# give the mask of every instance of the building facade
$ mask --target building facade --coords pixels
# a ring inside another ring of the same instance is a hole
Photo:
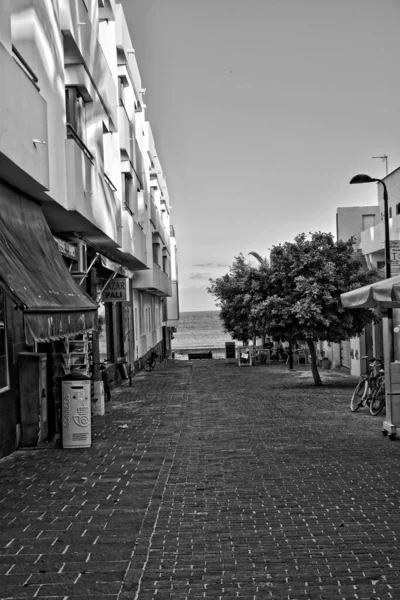
[[[0,68],[3,85],[0,106],[0,378],[0,457],[12,452],[19,444],[34,445],[59,432],[60,418],[59,378],[70,369],[80,369],[98,380],[100,362],[105,360],[115,385],[126,376],[127,362],[137,371],[153,348],[164,358],[170,348],[170,338],[179,318],[179,309],[169,313],[168,299],[177,298],[176,242],[171,222],[168,190],[151,129],[145,115],[145,95],[133,45],[121,5],[112,0],[16,0],[0,4]],[[28,388],[36,390],[29,398]]]
[[[337,239],[347,240],[353,235],[356,239],[354,245],[354,251],[363,256],[366,268],[378,268],[384,277],[385,262],[384,257],[384,248],[381,243],[383,238],[375,246],[376,251],[374,256],[369,252],[370,248],[365,239],[374,239],[377,231],[383,230],[383,203],[371,206],[351,207],[341,207],[337,209]],[[344,340],[339,344],[332,344],[332,363],[336,366],[340,366],[348,369],[350,373],[357,376],[366,371],[366,364],[362,357],[366,356],[370,358],[383,356],[382,324],[369,324],[361,337]]]

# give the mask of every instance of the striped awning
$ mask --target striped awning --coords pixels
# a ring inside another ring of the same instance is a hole
[[[0,284],[4,291],[16,302],[16,307],[23,311],[26,341],[29,346],[36,341],[44,341],[87,331],[97,327],[97,305],[80,287],[70,273],[58,249],[39,204],[16,192],[4,194],[0,192]]]

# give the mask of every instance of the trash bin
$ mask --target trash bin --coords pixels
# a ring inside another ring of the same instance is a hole
[[[83,448],[91,446],[91,378],[78,372],[72,372],[64,377],[62,381],[62,448]]]

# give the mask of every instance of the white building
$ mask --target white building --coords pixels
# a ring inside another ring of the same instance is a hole
[[[0,416],[4,425],[0,433],[0,457],[17,447],[25,426],[21,417],[21,399],[18,391],[23,352],[39,352],[47,358],[47,375],[42,382],[47,425],[40,431],[56,432],[59,425],[59,407],[52,375],[55,340],[86,336],[93,370],[97,378],[100,359],[107,358],[112,379],[117,383],[127,374],[124,365],[128,361],[137,371],[153,348],[163,357],[169,352],[171,331],[179,318],[179,311],[173,310],[173,326],[169,322],[167,298],[177,297],[176,243],[171,231],[168,189],[149,124],[146,120],[143,87],[134,49],[121,5],[112,0],[14,0],[0,5],[0,71],[4,93],[0,105],[0,274]],[[117,299],[107,292],[117,279],[121,293]]]

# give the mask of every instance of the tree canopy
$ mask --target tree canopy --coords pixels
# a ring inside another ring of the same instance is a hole
[[[235,259],[227,274],[214,280],[210,278],[210,285],[207,289],[215,298],[220,309],[220,315],[225,331],[229,333],[233,339],[246,343],[255,336],[262,335],[262,330],[259,325],[258,321],[259,317],[252,309],[254,305],[255,301],[254,297],[260,287],[259,282],[260,277],[259,270],[251,266],[246,260],[242,253]]]
[[[275,246],[271,249],[270,262],[263,261],[257,269],[248,264],[242,255],[236,258],[228,274],[211,282],[209,291],[217,298],[221,307],[221,318],[227,331],[237,340],[246,341],[252,336],[267,332],[276,339],[286,340],[290,342],[305,341],[310,351],[312,371],[316,385],[321,385],[317,364],[315,342],[320,340],[339,342],[361,334],[366,324],[374,320],[374,313],[368,309],[353,310],[342,307],[340,294],[376,281],[378,277],[376,270],[368,271],[360,258],[353,250],[354,239],[335,242],[331,233],[315,232],[308,237],[303,233],[297,236],[294,241]]]

